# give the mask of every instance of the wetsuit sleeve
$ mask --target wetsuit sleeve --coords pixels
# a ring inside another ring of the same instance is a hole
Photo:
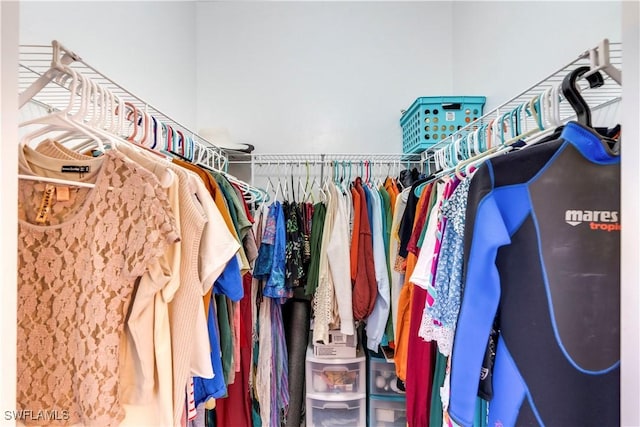
[[[500,298],[500,282],[499,275],[495,262],[498,248],[510,242],[509,233],[492,192],[490,192],[478,205],[473,228],[473,237],[469,253],[464,294],[457,326],[452,357],[451,380],[451,395],[449,414],[460,426],[473,426],[478,388],[478,380],[480,376],[486,346]]]

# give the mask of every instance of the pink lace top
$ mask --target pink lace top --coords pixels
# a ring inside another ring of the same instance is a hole
[[[68,412],[65,420],[26,420],[26,424],[70,425],[79,423],[98,426],[117,425],[125,416],[119,400],[119,343],[136,278],[142,275],[150,263],[164,252],[167,245],[179,239],[167,197],[152,175],[116,152],[110,151],[104,157],[93,189],[71,187],[66,189],[51,191],[51,184],[21,180],[19,188],[18,321],[17,410]],[[48,212],[43,212],[43,206],[48,206]]]

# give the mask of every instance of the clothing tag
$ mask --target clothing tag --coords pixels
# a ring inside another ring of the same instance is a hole
[[[65,186],[61,186],[63,187],[56,187],[56,197],[57,201],[68,201],[70,197],[69,187]]]
[[[90,166],[86,165],[87,166],[69,165],[63,165],[61,168],[61,172],[64,173],[79,173],[81,174],[90,172]]]
[[[54,189],[55,191],[55,186],[51,184],[46,184],[41,203],[36,219],[36,222],[41,224],[46,222],[48,219],[48,215],[50,211],[53,199]]]

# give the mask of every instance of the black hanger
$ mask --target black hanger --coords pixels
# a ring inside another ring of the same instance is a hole
[[[588,105],[578,90],[576,83],[579,78],[583,76],[586,72],[590,71],[590,67],[586,66],[582,66],[574,70],[563,79],[562,86],[562,92],[565,98],[576,112],[578,122],[588,127],[591,127],[591,111]],[[594,88],[602,86],[604,84],[604,80],[600,72],[596,72],[585,77],[589,83],[590,88]]]

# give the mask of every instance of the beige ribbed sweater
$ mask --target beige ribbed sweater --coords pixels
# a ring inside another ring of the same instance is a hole
[[[173,367],[174,424],[179,426],[185,408],[186,388],[195,360],[201,359],[195,352],[209,354],[208,336],[206,332],[206,325],[198,322],[204,318],[204,309],[203,296],[213,283],[204,283],[205,275],[207,280],[215,280],[223,270],[227,262],[238,251],[239,245],[227,229],[221,216],[211,198],[205,198],[207,191],[199,177],[190,175],[178,165],[171,164],[171,170],[177,174],[181,183],[180,192],[180,215],[182,226],[182,241],[181,284],[169,306],[172,343]],[[202,203],[206,203],[208,208],[203,207]],[[205,230],[205,225],[210,227]]]

